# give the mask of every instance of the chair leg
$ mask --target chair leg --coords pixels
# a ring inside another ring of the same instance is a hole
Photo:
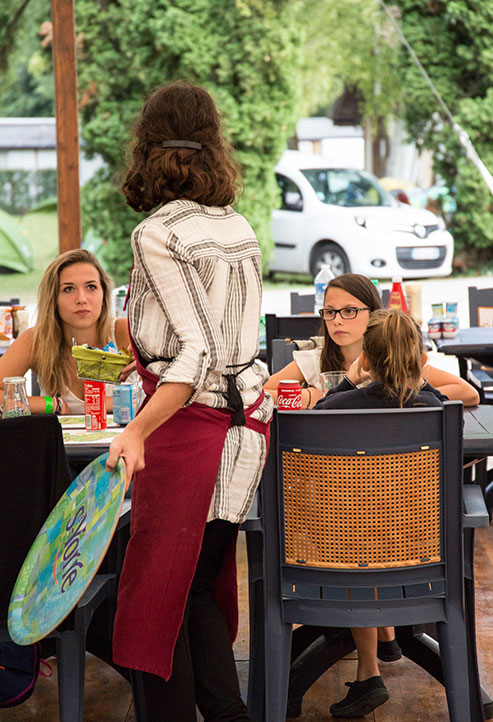
[[[286,716],[289,681],[292,634],[292,624],[273,624],[272,619],[267,621],[265,632],[265,661],[270,660],[265,665],[265,722],[285,722]]]
[[[85,662],[85,644],[81,644],[79,636],[75,630],[68,630],[60,633],[57,642],[58,685],[60,722],[83,722]]]
[[[465,623],[462,614],[458,613],[449,615],[449,622],[443,622],[437,623],[437,628],[444,684],[446,692],[449,714],[451,722],[481,722],[481,720],[472,718],[469,703],[469,680],[467,638]]]
[[[147,722],[147,710],[145,701],[142,674],[140,671],[130,670],[130,677],[132,686],[133,702],[136,722]]]
[[[247,701],[248,713],[253,722],[263,722],[265,713],[265,694],[264,689],[265,671],[263,649],[264,651],[264,585],[262,577],[263,556],[263,533],[254,531],[246,533],[249,577],[249,619],[250,631],[248,692]]]

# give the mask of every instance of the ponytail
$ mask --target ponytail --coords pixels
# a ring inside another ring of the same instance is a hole
[[[408,315],[400,311],[392,310],[377,310],[372,313],[363,338],[363,350],[367,356],[374,379],[383,383],[385,393],[391,397],[397,398],[401,407],[413,395],[418,392],[421,375],[421,365],[423,346],[421,330],[415,321]]]

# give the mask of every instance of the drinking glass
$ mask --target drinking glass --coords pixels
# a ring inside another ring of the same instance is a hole
[[[325,392],[332,388],[336,386],[341,382],[345,375],[345,371],[342,370],[338,371],[321,372],[322,383],[322,387]]]
[[[8,418],[20,416],[30,415],[30,409],[27,397],[25,381],[25,377],[7,377],[3,379],[4,385],[3,418]]]

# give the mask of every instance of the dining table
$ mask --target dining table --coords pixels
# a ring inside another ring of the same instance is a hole
[[[459,365],[460,376],[467,380],[467,358],[473,358],[481,364],[488,366],[493,366],[493,328],[489,327],[472,327],[461,329],[454,338],[444,338],[434,340],[437,350],[447,355],[456,355]]]

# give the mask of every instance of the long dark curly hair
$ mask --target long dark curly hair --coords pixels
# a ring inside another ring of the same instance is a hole
[[[209,93],[200,87],[185,81],[176,81],[155,91],[147,101],[133,129],[134,140],[131,152],[131,161],[122,188],[127,204],[137,211],[149,211],[158,206],[177,199],[192,200],[207,206],[225,206],[234,202],[240,188],[239,171],[232,158],[233,149],[223,138],[219,113]],[[185,140],[200,143],[201,149],[179,147],[163,148],[162,141]]]

